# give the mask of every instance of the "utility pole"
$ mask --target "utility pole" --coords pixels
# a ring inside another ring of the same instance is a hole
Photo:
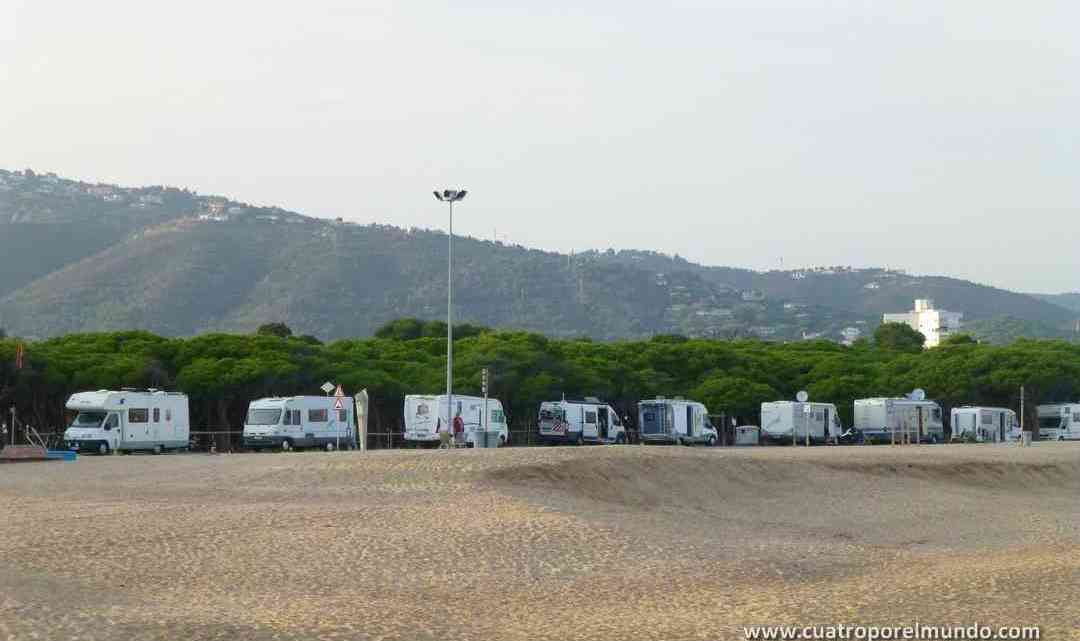
[[[442,190],[433,192],[437,200],[448,203],[449,209],[448,258],[448,284],[447,307],[447,371],[446,375],[447,415],[446,429],[450,430],[451,435],[453,439],[453,407],[452,374],[453,370],[452,297],[452,261],[453,255],[452,251],[453,235],[453,203],[463,200],[467,193],[467,190]]]

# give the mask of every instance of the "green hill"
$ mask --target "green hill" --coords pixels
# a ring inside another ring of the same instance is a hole
[[[138,328],[169,335],[188,335],[207,330],[248,331],[267,321],[284,321],[298,332],[328,338],[370,335],[380,324],[399,317],[445,318],[446,235],[441,232],[329,221],[165,187],[131,189],[70,181],[55,176],[0,171],[0,325],[10,333],[41,337],[70,332]],[[964,312],[968,321],[1007,316],[1056,330],[1068,328],[1076,313],[1033,297],[944,277],[920,277],[878,269],[830,269],[764,272],[698,265],[676,257],[642,251],[587,252],[571,256],[471,238],[455,239],[455,300],[458,320],[489,326],[521,328],[553,335],[615,339],[674,333],[696,336],[837,339],[847,326],[868,334],[884,312],[910,309],[913,298],[934,297],[942,308]]]

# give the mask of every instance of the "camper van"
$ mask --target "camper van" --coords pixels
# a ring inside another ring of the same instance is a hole
[[[937,443],[944,441],[944,430],[940,406],[936,402],[928,400],[915,400],[904,398],[870,398],[854,400],[854,427],[865,439],[879,441],[889,441],[894,437],[899,440],[903,440],[905,432],[910,441]]]
[[[297,448],[316,447],[331,451],[339,447],[348,449],[356,446],[353,399],[325,396],[263,397],[250,402],[244,424],[242,443],[245,448],[257,450],[272,448],[288,451]]]
[[[77,413],[63,435],[67,447],[72,450],[97,452],[103,455],[112,452],[150,451],[157,454],[170,449],[186,449],[189,445],[190,428],[187,395],[156,390],[124,389],[120,391],[102,390],[94,392],[82,392],[72,395],[66,403],[66,409]]]
[[[1057,440],[1080,440],[1080,403],[1074,403],[1072,404],[1066,404],[1061,406],[1061,416],[1060,427],[1057,436]]]
[[[1014,441],[1020,438],[1020,428],[1016,413],[1006,408],[966,406],[952,409],[950,420],[952,441],[999,442]]]
[[[1058,403],[1060,404],[1053,404],[1039,405],[1037,408],[1037,413],[1039,429],[1038,436],[1040,440],[1058,440],[1061,435],[1061,430],[1067,405]]]
[[[588,397],[583,400],[565,400],[540,403],[538,422],[540,438],[546,443],[566,442],[580,444],[585,442],[608,443],[626,443],[626,432],[617,412],[608,405],[593,397]]]
[[[640,401],[638,405],[639,413],[639,438],[642,443],[700,444],[715,445],[718,439],[718,433],[709,420],[706,406],[701,403],[682,399],[666,399],[659,397],[653,400]]]
[[[438,443],[442,431],[452,431],[452,427],[447,425],[448,400],[446,395],[406,395],[404,406],[405,441],[415,444]],[[484,430],[484,407],[486,402],[488,416],[486,430],[499,432],[499,446],[507,445],[509,438],[506,416],[501,403],[498,399],[490,398],[486,399],[454,394],[453,398],[454,410],[452,417],[461,416],[463,420],[466,444],[472,446],[476,441],[476,432]]]
[[[830,403],[783,401],[761,403],[761,439],[778,442],[805,442],[808,433],[812,442],[822,443],[830,439],[837,439],[843,433],[835,405]]]

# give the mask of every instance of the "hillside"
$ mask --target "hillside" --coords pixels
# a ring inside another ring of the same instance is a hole
[[[1034,294],[1031,296],[1042,301],[1052,303],[1070,310],[1074,312],[1080,313],[1080,292],[1072,292],[1074,293],[1052,294]]]
[[[51,174],[0,171],[0,325],[10,333],[41,337],[74,331],[139,328],[170,335],[187,335],[207,330],[248,331],[265,322],[282,320],[299,332],[326,339],[367,335],[387,320],[407,316],[436,320],[445,316],[445,233],[321,220],[275,208],[262,208],[170,187],[127,188],[70,181]],[[969,321],[1007,316],[1054,329],[1067,328],[1077,313],[1032,297],[945,277],[919,277],[889,270],[837,268],[764,272],[698,265],[676,257],[641,251],[586,252],[572,256],[463,237],[455,242],[455,300],[459,320],[492,326],[529,329],[552,335],[615,339],[670,333],[705,336],[781,339],[824,338],[839,340],[846,327],[850,338],[870,332],[883,312],[910,309],[914,297],[934,297],[941,307],[964,312]]]

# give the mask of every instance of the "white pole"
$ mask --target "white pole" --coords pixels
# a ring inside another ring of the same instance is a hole
[[[452,258],[453,222],[453,199],[449,203],[448,265],[448,286],[447,309],[447,379],[446,383],[448,403],[446,428],[454,439],[452,416],[453,408],[452,374],[453,368],[452,297]]]

